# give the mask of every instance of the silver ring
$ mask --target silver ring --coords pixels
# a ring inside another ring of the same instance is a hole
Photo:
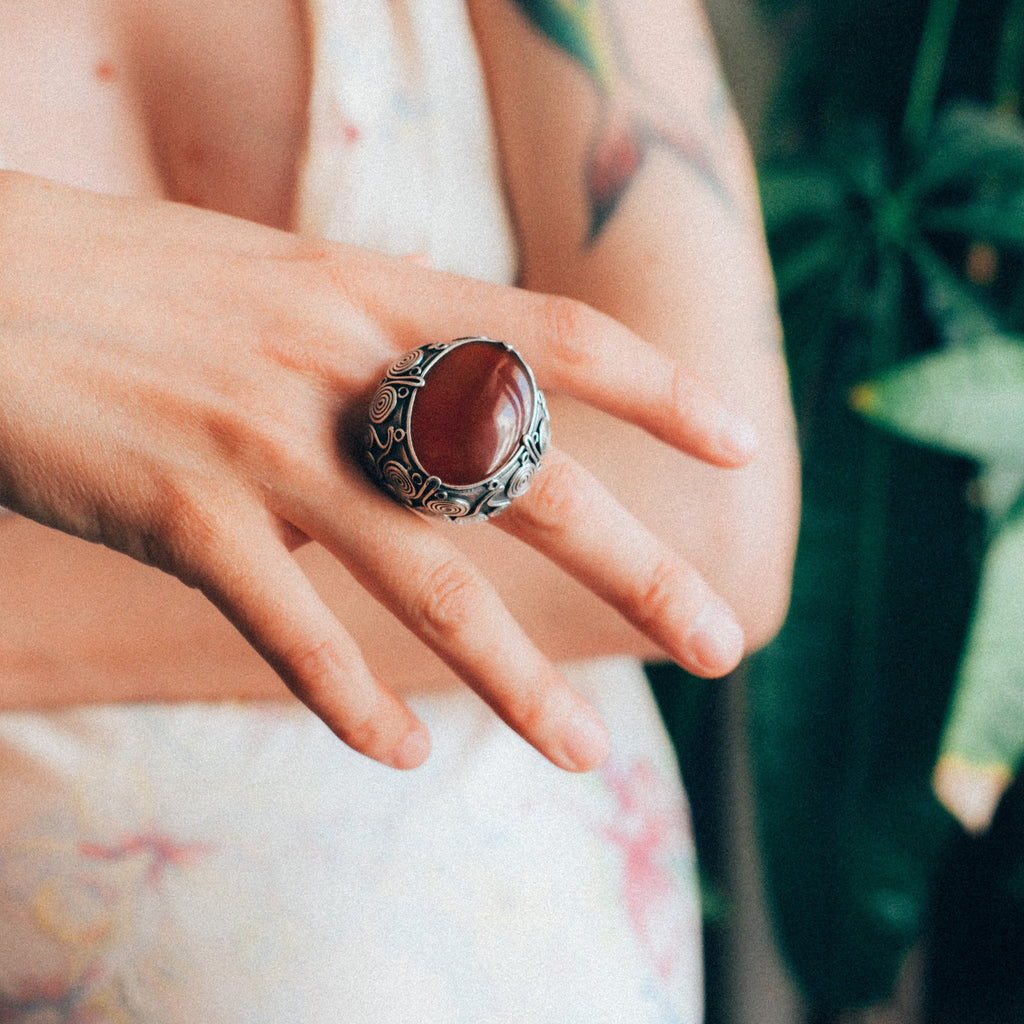
[[[458,522],[481,521],[499,512],[527,490],[550,442],[550,426],[545,400],[527,363],[510,345],[484,337],[468,337],[445,343],[428,344],[405,354],[391,366],[371,401],[364,441],[367,466],[373,478],[387,493],[418,513]]]

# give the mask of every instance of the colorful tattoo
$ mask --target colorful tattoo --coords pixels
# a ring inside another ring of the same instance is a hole
[[[612,35],[598,0],[513,0],[538,30],[584,68],[602,97],[603,113],[588,153],[584,177],[590,216],[588,242],[594,241],[616,209],[652,146],[662,146],[690,165],[724,202],[730,202],[729,192],[707,146],[692,132],[675,120],[662,105],[631,82],[627,71],[619,66],[612,43]],[[708,115],[720,113],[725,90],[720,78],[713,92],[716,98]]]
[[[601,88],[608,89],[611,84],[614,63],[608,44],[608,36],[596,4],[591,0],[516,0],[518,5],[537,27],[562,49],[584,66]]]

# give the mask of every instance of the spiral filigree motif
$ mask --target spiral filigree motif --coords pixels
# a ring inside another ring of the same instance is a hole
[[[388,371],[389,375],[397,375],[405,372],[418,364],[422,359],[424,354],[422,349],[415,349],[406,353],[393,363]]]
[[[461,518],[469,514],[471,510],[469,503],[459,499],[447,498],[433,498],[424,503],[425,509],[430,513],[453,519]]]
[[[514,499],[525,493],[530,487],[537,468],[535,463],[527,461],[516,470],[506,485],[506,492],[509,499]]]
[[[381,475],[386,483],[399,497],[410,501],[416,498],[418,489],[406,468],[397,462],[391,461],[384,465],[381,471]]]
[[[370,405],[369,417],[372,423],[383,423],[394,410],[398,401],[398,396],[395,389],[385,381],[378,388]]]

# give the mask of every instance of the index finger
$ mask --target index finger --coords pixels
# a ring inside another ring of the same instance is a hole
[[[747,418],[724,403],[714,390],[694,373],[611,317],[575,300],[482,282],[393,262],[384,274],[368,275],[378,287],[370,301],[387,304],[403,344],[410,348],[428,341],[448,341],[455,337],[484,335],[512,344],[531,365],[542,388],[570,395],[624,421],[635,424],[661,440],[700,459],[726,468],[745,465],[758,447],[757,431]],[[441,287],[423,287],[422,274],[433,274],[445,279]]]

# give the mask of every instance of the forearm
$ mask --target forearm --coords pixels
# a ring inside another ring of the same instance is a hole
[[[577,298],[617,318],[711,384],[758,427],[761,448],[753,462],[742,470],[721,470],[666,448],[635,429],[605,420],[575,406],[555,410],[558,442],[575,454],[646,523],[700,568],[737,613],[752,648],[777,630],[787,604],[797,516],[797,464],[787,382],[749,152],[729,106],[702,18],[690,4],[675,4],[674,16],[647,10],[632,15],[636,25],[596,4],[592,10],[609,14],[596,28],[615,35],[613,48],[619,59],[612,83],[602,81],[542,30],[545,4],[508,2],[473,8],[491,87],[523,255],[522,282],[526,287]]]
[[[758,223],[690,202],[682,180],[684,173],[666,155],[654,154],[629,206],[585,259],[536,275],[537,286],[577,297],[618,318],[647,340],[672,353],[751,420],[759,434],[759,452],[746,468],[723,470],[688,458],[637,432],[611,424],[564,443],[579,446],[579,456],[657,532],[696,564],[736,611],[753,648],[777,631],[787,606],[798,505],[795,441],[788,399],[788,384]],[[624,274],[622,260],[636,269]]]

